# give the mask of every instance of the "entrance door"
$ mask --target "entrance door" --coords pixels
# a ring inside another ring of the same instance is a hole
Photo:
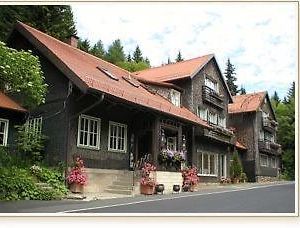
[[[227,176],[226,172],[227,168],[226,161],[226,155],[220,155],[219,163],[220,167],[220,175],[221,177],[225,177],[226,178]]]
[[[150,131],[146,131],[138,137],[137,145],[138,143],[137,150],[137,155],[136,157],[139,162],[142,158],[144,158],[150,154],[150,159],[152,155],[152,132]]]

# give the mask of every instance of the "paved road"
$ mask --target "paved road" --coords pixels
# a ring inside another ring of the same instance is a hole
[[[230,186],[219,189],[202,190],[194,193],[184,193],[168,195],[146,196],[142,196],[114,199],[85,202],[71,201],[29,201],[7,202],[0,202],[0,213],[94,213],[99,213],[103,214],[108,213],[183,213],[295,213],[295,185],[292,181],[288,183],[261,185],[235,186]]]

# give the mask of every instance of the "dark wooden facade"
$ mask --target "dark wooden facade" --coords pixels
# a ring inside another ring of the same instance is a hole
[[[233,126],[235,129],[235,134],[238,140],[246,146],[248,150],[244,154],[242,158],[243,166],[249,180],[252,181],[256,181],[260,177],[277,177],[280,169],[281,151],[281,147],[276,141],[277,123],[273,112],[271,106],[268,96],[266,96],[261,106],[257,111],[241,113],[230,114],[229,118],[230,126]],[[274,142],[266,138],[260,138],[261,131],[266,132],[274,137]],[[261,155],[266,155],[268,158],[268,162],[267,166],[263,165],[262,166]],[[275,159],[276,167],[272,167],[271,160]],[[263,117],[263,112],[268,113],[270,117]]]

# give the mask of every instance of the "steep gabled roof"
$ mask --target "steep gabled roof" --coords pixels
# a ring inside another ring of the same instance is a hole
[[[264,100],[265,96],[266,96],[266,92],[265,91],[263,92],[251,93],[242,95],[238,95],[233,97],[233,104],[229,104],[228,108],[228,112],[231,113],[253,112],[254,112],[258,110]]]
[[[262,91],[262,92],[251,93],[242,95],[238,95],[233,97],[233,103],[228,105],[228,110],[229,114],[233,114],[249,112],[256,112],[260,108],[266,98],[270,106],[271,111],[274,118],[276,121],[276,118],[275,113],[273,109],[267,92],[266,91]]]
[[[214,54],[209,54],[203,56],[174,63],[152,68],[147,69],[140,71],[134,72],[133,75],[139,80],[146,80],[159,82],[170,83],[177,80],[184,79],[192,78],[208,63],[212,60],[214,60],[216,64],[216,67],[221,77],[221,81],[222,81],[226,91],[228,94],[230,102],[232,102],[232,97],[227,84],[223,76],[219,66],[215,58]]]
[[[22,107],[17,103],[9,97],[2,92],[0,90],[0,108],[7,109],[19,112],[27,112],[27,110]]]
[[[171,64],[169,64],[140,71],[134,73],[135,76],[142,79],[151,80],[159,82],[166,82],[191,77],[203,67],[207,63],[215,56],[212,54],[211,54],[203,56]]]
[[[170,115],[180,118],[198,125],[209,127],[205,122],[196,115],[185,108],[176,106],[158,94],[154,94],[147,90],[142,84],[131,77],[129,72],[101,59],[80,50],[56,39],[29,26],[19,21],[14,28],[18,31],[35,47],[72,81],[76,85],[84,92],[91,90],[96,90],[127,101]]]

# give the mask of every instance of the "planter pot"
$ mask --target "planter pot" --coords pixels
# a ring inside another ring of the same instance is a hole
[[[173,185],[173,192],[179,193],[180,189],[180,185]]]
[[[190,188],[191,193],[192,192],[197,191],[197,185],[191,185]]]
[[[184,192],[188,192],[190,188],[190,186],[188,185],[183,185],[182,188],[183,193]]]
[[[164,188],[164,184],[158,184],[157,186],[156,184],[155,190],[157,194],[159,194],[157,193],[163,194]]]
[[[155,186],[145,185],[140,185],[140,193],[146,195],[150,195],[154,194]]]
[[[83,185],[77,183],[73,183],[69,185],[69,188],[72,193],[83,193]]]

